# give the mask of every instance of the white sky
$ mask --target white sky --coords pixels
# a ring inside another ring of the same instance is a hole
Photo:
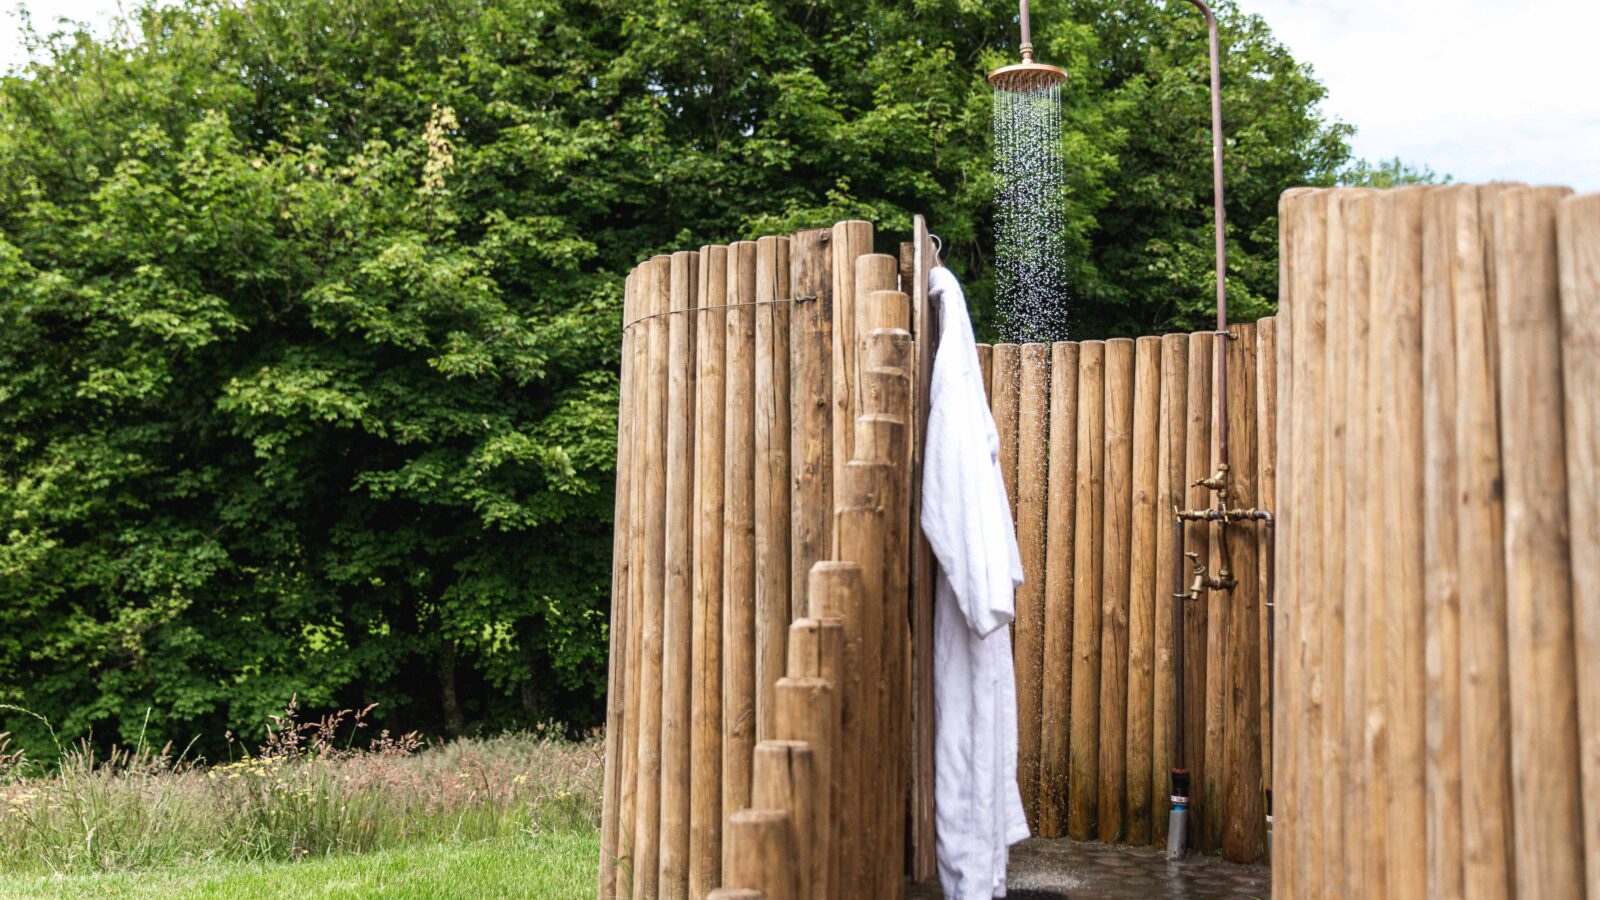
[[[1497,179],[1566,184],[1583,191],[1600,189],[1600,0],[1238,0],[1246,11],[1262,15],[1298,60],[1309,62],[1330,92],[1325,107],[1330,114],[1358,128],[1353,147],[1358,155],[1375,161],[1395,156],[1470,183]],[[103,30],[117,0],[31,0],[36,28],[47,32],[58,15],[89,21]],[[23,56],[14,1],[0,0],[0,70],[20,61]]]

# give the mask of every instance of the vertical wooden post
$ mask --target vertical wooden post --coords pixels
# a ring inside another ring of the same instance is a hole
[[[780,302],[789,299],[789,239],[763,236],[757,243],[756,273],[755,426],[756,650],[757,741],[773,737],[775,721],[773,689],[785,666],[787,629],[792,619],[789,568],[790,465],[788,456],[790,399],[789,378],[789,304]]]
[[[799,900],[813,896],[815,870],[814,839],[820,817],[826,816],[824,795],[817,758],[810,743],[792,740],[768,740],[757,744],[753,765],[753,790],[758,808],[787,810],[793,826],[793,858],[787,862],[793,868],[795,897]]]
[[[1389,377],[1386,346],[1388,325],[1386,305],[1390,302],[1378,273],[1388,226],[1380,223],[1381,192],[1373,195],[1368,223],[1369,251],[1367,260],[1369,292],[1365,381],[1365,455],[1366,491],[1359,509],[1367,524],[1362,530],[1365,646],[1358,648],[1364,655],[1367,714],[1362,747],[1366,797],[1364,819],[1365,842],[1362,855],[1362,893],[1382,897],[1388,889],[1390,854],[1388,807],[1392,793],[1391,750],[1393,715],[1389,702],[1391,655],[1389,648],[1399,637],[1389,634],[1390,599],[1385,592],[1388,546],[1384,525],[1386,494],[1391,490],[1384,473],[1385,455],[1397,446],[1389,424],[1393,401],[1386,386]]]
[[[1464,894],[1462,852],[1462,746],[1460,740],[1460,592],[1456,529],[1453,522],[1459,494],[1456,452],[1456,392],[1452,278],[1457,251],[1455,217],[1462,194],[1472,195],[1469,187],[1450,187],[1433,190],[1423,200],[1422,355],[1424,470],[1424,579],[1426,803],[1427,895],[1457,897]]]
[[[667,493],[665,475],[667,454],[668,326],[662,314],[669,310],[671,257],[658,255],[649,262],[649,323],[649,361],[645,429],[647,455],[642,462],[645,479],[644,514],[642,518],[644,559],[641,602],[639,723],[638,734],[635,841],[631,869],[634,900],[652,900],[658,895],[660,852],[662,734],[662,650],[664,622]]]
[[[691,672],[693,624],[693,540],[695,525],[692,484],[695,464],[695,339],[693,310],[697,305],[699,253],[682,251],[672,254],[670,276],[669,355],[667,417],[665,583],[662,685],[660,873],[658,890],[662,898],[687,898],[688,890],[690,815]]]
[[[702,310],[695,314],[695,416],[692,658],[690,771],[689,897],[699,898],[718,885],[721,867],[722,781],[722,630],[725,481],[724,476],[727,312],[723,309],[727,299],[728,247],[708,245],[700,250],[699,293]]]
[[[1454,242],[1458,246],[1452,274],[1457,392],[1456,427],[1459,501],[1455,514],[1461,586],[1462,704],[1462,743],[1473,750],[1472,771],[1462,777],[1464,896],[1473,900],[1510,896],[1515,892],[1512,803],[1511,720],[1507,663],[1507,622],[1501,434],[1497,397],[1496,321],[1492,259],[1492,199],[1500,189],[1485,186],[1457,196]]]
[[[1256,392],[1257,491],[1261,507],[1274,512],[1282,507],[1276,502],[1276,463],[1274,450],[1276,434],[1276,319],[1267,317],[1257,321]],[[1274,528],[1264,527],[1257,531],[1258,570],[1256,576],[1260,598],[1257,631],[1260,650],[1259,683],[1261,700],[1258,713],[1263,789],[1272,791],[1272,662],[1269,650],[1269,632],[1271,617]]]
[[[1103,534],[1101,566],[1101,666],[1099,712],[1098,791],[1098,835],[1101,842],[1113,842],[1123,833],[1126,778],[1126,734],[1128,667],[1132,449],[1134,400],[1135,342],[1124,338],[1108,340],[1105,345]]]
[[[1555,212],[1567,189],[1543,188],[1508,190],[1499,196],[1495,219],[1500,411],[1504,428],[1505,541],[1515,829],[1515,872],[1519,896],[1582,897],[1585,877],[1580,796],[1573,788],[1580,776],[1571,550],[1568,526],[1560,304]]]
[[[1156,513],[1156,588],[1153,747],[1149,777],[1153,799],[1152,844],[1165,846],[1171,801],[1170,771],[1179,764],[1176,757],[1176,725],[1181,712],[1176,706],[1177,648],[1184,635],[1181,602],[1172,595],[1185,587],[1172,584],[1174,561],[1181,552],[1173,533],[1172,520],[1185,501],[1186,431],[1189,339],[1187,334],[1169,334],[1161,337],[1160,410]]]
[[[1017,473],[1020,388],[1020,350],[1017,344],[998,344],[993,346],[992,377],[986,381],[990,388],[992,413],[999,436],[999,460],[1013,521],[1017,512]]]
[[[1329,721],[1330,744],[1343,752],[1345,777],[1336,800],[1342,807],[1344,828],[1341,833],[1345,871],[1329,887],[1354,896],[1364,892],[1368,812],[1367,791],[1366,734],[1370,708],[1368,673],[1372,645],[1367,633],[1370,621],[1367,582],[1373,564],[1366,552],[1367,536],[1379,521],[1372,517],[1382,513],[1368,507],[1372,496],[1370,447],[1373,442],[1369,378],[1375,336],[1371,333],[1371,283],[1372,227],[1376,193],[1368,190],[1349,190],[1340,193],[1344,232],[1344,370],[1332,375],[1343,383],[1344,408],[1333,408],[1332,414],[1343,421],[1347,455],[1333,464],[1343,469],[1344,559],[1332,562],[1342,569],[1344,593],[1344,646],[1339,650],[1344,657],[1343,721]]]
[[[1073,626],[1073,595],[1077,446],[1079,346],[1076,342],[1056,342],[1052,347],[1050,403],[1050,434],[1048,521],[1045,594],[1041,742],[1041,791],[1039,831],[1046,838],[1060,837],[1065,831],[1067,815]]]
[[[858,374],[856,331],[856,258],[872,252],[874,233],[872,224],[862,221],[843,221],[832,226],[830,243],[831,249],[832,314],[831,419],[835,426],[832,439],[833,484],[836,493],[842,484],[844,468],[853,457],[853,424],[855,417],[855,391]]]
[[[1254,521],[1229,525],[1228,554],[1237,586],[1223,599],[1228,608],[1223,636],[1221,711],[1225,737],[1218,760],[1222,771],[1221,842],[1224,857],[1235,862],[1259,861],[1263,850],[1264,820],[1259,733],[1260,681],[1259,585],[1256,532],[1265,527]],[[1256,325],[1236,325],[1231,327],[1230,356],[1227,385],[1230,440],[1230,504],[1248,508],[1261,506],[1257,488],[1256,417]]]
[[[1567,478],[1573,575],[1582,779],[1588,800],[1583,804],[1588,897],[1600,899],[1600,810],[1594,800],[1600,792],[1600,476],[1600,365],[1600,195],[1591,194],[1563,201],[1558,213]]]
[[[730,245],[727,262],[726,372],[724,498],[723,681],[723,772],[721,823],[733,812],[750,806],[750,770],[756,727],[756,660],[755,429],[756,271],[757,243],[741,242]]]
[[[766,895],[760,890],[740,888],[720,888],[707,894],[706,900],[766,900]]]
[[[890,462],[885,508],[883,605],[880,637],[879,740],[887,755],[881,770],[887,777],[877,793],[879,803],[876,818],[882,842],[877,850],[878,896],[895,898],[904,890],[905,833],[910,713],[908,605],[911,543],[910,500],[912,492],[909,428],[912,418],[910,372],[913,350],[910,334],[902,327],[909,322],[908,297],[896,291],[871,291],[865,304],[858,303],[858,322],[871,327],[858,362],[864,367],[856,441],[857,458]],[[871,452],[864,448],[865,433],[876,431],[889,438]]]
[[[600,900],[613,900],[616,894],[621,766],[624,718],[627,714],[626,656],[625,652],[628,627],[628,593],[630,548],[628,544],[630,503],[631,407],[634,388],[632,372],[633,321],[636,315],[636,269],[625,278],[621,334],[616,479],[613,525],[614,531],[611,610],[609,622],[608,679],[600,860],[597,892]]]
[[[1131,487],[1131,524],[1128,637],[1126,759],[1126,841],[1136,845],[1149,843],[1151,832],[1152,794],[1152,758],[1154,739],[1155,624],[1158,612],[1165,612],[1171,604],[1161,602],[1162,596],[1171,594],[1169,565],[1161,565],[1156,549],[1160,518],[1158,510],[1159,420],[1161,384],[1161,337],[1140,337],[1135,343]]]
[[[1404,862],[1388,867],[1388,892],[1391,897],[1421,897],[1426,895],[1426,834],[1424,706],[1425,677],[1424,638],[1422,361],[1421,356],[1422,188],[1394,190],[1380,196],[1374,224],[1373,284],[1384,371],[1386,445],[1383,464],[1385,564],[1383,574],[1388,660],[1384,702],[1389,712],[1388,838],[1391,857]]]
[[[813,566],[809,592],[817,601],[821,615],[839,619],[844,626],[841,674],[837,687],[841,709],[839,775],[839,796],[833,815],[838,824],[838,882],[842,894],[848,895],[850,885],[861,885],[862,855],[866,840],[861,799],[867,789],[863,780],[871,770],[862,735],[867,734],[868,686],[874,684],[867,669],[869,603],[866,566],[854,561],[823,561]],[[858,507],[836,513],[834,538],[871,539],[873,523],[868,511]],[[839,529],[848,525],[851,533],[845,536]]]
[[[1017,686],[1017,711],[1019,742],[1018,776],[1025,812],[1034,831],[1040,827],[1040,780],[1041,720],[1046,584],[1046,532],[1047,522],[1050,345],[1037,342],[1020,346],[1016,532],[1025,579],[1016,592],[1014,667]]]
[[[803,880],[808,888],[806,896],[812,900],[838,899],[845,896],[833,872],[837,861],[837,820],[833,812],[837,794],[837,774],[839,738],[839,705],[833,683],[822,678],[791,676],[780,680],[777,691],[779,710],[779,732],[783,741],[804,741],[811,749],[815,766],[813,796],[808,800],[810,825],[804,830]]]
[[[1294,806],[1284,808],[1285,829],[1295,831],[1294,882],[1308,896],[1317,896],[1323,873],[1321,755],[1324,733],[1321,705],[1312,686],[1320,675],[1325,597],[1319,546],[1324,537],[1322,507],[1325,486],[1326,332],[1325,285],[1327,217],[1330,192],[1320,191],[1300,197],[1296,210],[1298,237],[1294,252],[1293,315],[1294,393],[1287,410],[1293,417],[1295,460],[1294,490],[1290,502],[1293,516],[1295,632],[1283,643],[1283,651],[1294,654],[1297,673],[1297,721],[1304,723],[1294,744],[1295,759],[1282,769],[1293,779]]]
[[[832,256],[828,229],[801,231],[792,237],[790,256],[791,284],[795,299],[790,319],[791,388],[791,591],[797,616],[812,614],[806,598],[806,580],[812,565],[825,558],[830,548],[833,508],[833,462],[832,375],[833,337]]]
[[[630,576],[627,595],[629,627],[624,648],[628,707],[622,721],[623,743],[620,752],[620,795],[618,805],[617,865],[614,888],[616,897],[625,900],[633,895],[632,871],[637,821],[637,799],[641,698],[642,638],[646,573],[645,552],[647,518],[646,509],[647,462],[654,461],[648,449],[654,445],[647,432],[650,373],[650,325],[641,319],[652,310],[652,268],[648,261],[634,267],[634,318],[630,379],[635,383],[631,398],[630,472],[628,534]]]
[[[912,332],[916,342],[916,362],[913,380],[915,417],[912,484],[915,488],[912,498],[913,568],[912,572],[913,688],[914,765],[912,779],[912,879],[920,884],[936,878],[933,735],[933,633],[935,565],[931,548],[920,529],[920,488],[922,481],[922,451],[925,444],[930,382],[938,339],[938,312],[933,308],[930,290],[933,248],[923,216],[913,216],[912,263],[909,286],[902,270],[902,288],[912,295]]]
[[[754,889],[771,900],[801,900],[796,862],[796,841],[794,821],[789,811],[770,809],[748,809],[735,812],[729,818],[724,838],[727,849],[727,861],[723,881],[725,885]]]
[[[856,303],[854,325],[854,339],[856,343],[856,376],[850,422],[863,411],[862,403],[865,380],[861,375],[865,368],[864,362],[869,335],[875,328],[888,327],[907,329],[909,334],[910,322],[909,298],[898,291],[898,259],[892,255],[869,253],[856,257],[854,270]],[[884,299],[873,301],[873,295],[880,291],[898,294],[904,299],[890,305],[893,324],[885,323]],[[911,367],[908,359],[905,369],[909,376]]]
[[[1364,552],[1366,532],[1377,524],[1365,504],[1370,493],[1368,388],[1369,350],[1375,343],[1369,327],[1370,313],[1373,192],[1349,189],[1338,194],[1342,228],[1343,258],[1329,258],[1329,265],[1340,265],[1343,288],[1338,332],[1329,336],[1341,346],[1340,367],[1331,372],[1330,396],[1337,393],[1343,404],[1330,406],[1331,417],[1342,423],[1344,454],[1331,462],[1342,480],[1342,492],[1332,505],[1341,506],[1343,529],[1336,537],[1342,549],[1340,557],[1329,557],[1329,567],[1338,569],[1342,585],[1343,645],[1336,649],[1343,659],[1342,716],[1328,719],[1325,746],[1342,755],[1341,780],[1327,803],[1340,806],[1341,829],[1336,833],[1344,866],[1328,887],[1358,896],[1363,890],[1367,811],[1366,798],[1367,775],[1363,758],[1368,717],[1367,660],[1369,653],[1366,581],[1370,564]]]
[[[1079,347],[1076,490],[1074,539],[1073,640],[1071,683],[1070,757],[1068,833],[1076,840],[1087,840],[1094,832],[1098,797],[1099,707],[1100,693],[1102,520],[1105,470],[1105,405],[1106,343],[1086,340]]]
[[[1322,670],[1319,674],[1323,740],[1315,762],[1321,782],[1320,830],[1326,842],[1321,851],[1323,884],[1337,884],[1348,872],[1342,837],[1345,833],[1342,788],[1345,778],[1343,749],[1338,738],[1344,717],[1345,655],[1347,623],[1344,562],[1350,554],[1344,544],[1345,531],[1346,461],[1350,452],[1346,430],[1331,411],[1344,409],[1349,385],[1343,375],[1348,369],[1348,327],[1350,287],[1347,264],[1350,232],[1345,223],[1346,211],[1354,199],[1350,191],[1332,192],[1327,205],[1323,277],[1324,341],[1323,368],[1327,426],[1320,529],[1323,554],[1320,633]]]
[[[1190,772],[1191,788],[1188,831],[1191,845],[1210,851],[1216,848],[1204,842],[1204,824],[1212,809],[1207,805],[1206,704],[1207,699],[1209,598],[1203,594],[1199,600],[1184,602],[1183,738],[1184,767]],[[1209,492],[1193,483],[1211,476],[1215,462],[1211,447],[1213,408],[1214,339],[1212,333],[1200,332],[1189,335],[1185,469],[1185,509],[1205,509],[1215,504]],[[1191,520],[1184,525],[1184,551],[1195,555],[1197,560],[1209,561],[1211,523]]]

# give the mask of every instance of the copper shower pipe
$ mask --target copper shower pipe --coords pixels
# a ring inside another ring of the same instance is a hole
[[[1213,10],[1202,0],[1188,0],[1204,15],[1208,30],[1209,49],[1210,83],[1216,273],[1216,370],[1217,414],[1219,469],[1225,479],[1229,460],[1228,424],[1226,392],[1226,343],[1229,339],[1227,313],[1223,145],[1223,129],[1221,108],[1220,53],[1219,29]],[[1219,508],[1225,508],[1227,497],[1218,494]],[[1025,11],[1027,0],[1022,0]]]

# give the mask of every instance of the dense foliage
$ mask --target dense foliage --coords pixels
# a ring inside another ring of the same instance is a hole
[[[43,712],[67,735],[182,740],[252,723],[294,693],[310,708],[374,703],[398,725],[451,732],[555,718],[594,722],[603,684],[619,295],[625,267],[649,253],[862,217],[877,221],[887,249],[925,211],[982,303],[990,242],[989,91],[982,72],[1015,56],[1015,18],[1008,3],[855,0],[188,0],[175,7],[139,7],[110,40],[69,33],[36,40],[34,64],[0,82],[0,700]],[[1204,27],[1186,2],[1064,0],[1036,11],[1039,57],[1065,65],[1070,228],[1081,337],[1195,326],[1211,306],[1210,173]],[[1255,18],[1223,4],[1232,289],[1241,318],[1269,310],[1275,291],[1275,202],[1282,187],[1331,180],[1347,159],[1343,128],[1317,114],[1321,88]],[[35,720],[5,714],[0,724],[42,744]]]

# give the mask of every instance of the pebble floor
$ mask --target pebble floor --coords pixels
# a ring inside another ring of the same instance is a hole
[[[1265,866],[1238,865],[1215,858],[1193,855],[1169,864],[1163,852],[1157,849],[1060,840],[1030,839],[1012,847],[1009,867],[1008,900],[1078,900],[1082,898],[1103,898],[1107,900],[1146,900],[1150,898],[1185,898],[1189,900],[1241,900],[1270,897],[1270,869]],[[913,886],[908,891],[908,900],[942,900],[943,894],[936,885]]]

